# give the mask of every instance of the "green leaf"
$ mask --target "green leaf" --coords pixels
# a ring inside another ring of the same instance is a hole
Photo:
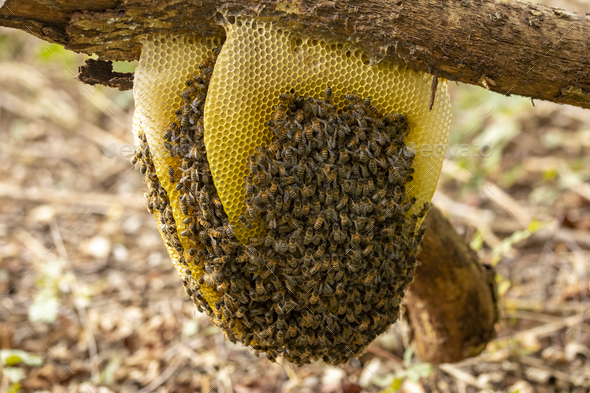
[[[500,282],[499,283],[497,289],[498,295],[503,297],[511,286],[511,281],[509,280],[504,280]]]
[[[62,46],[57,44],[43,43],[37,47],[37,51],[36,56],[37,60],[44,62],[54,62],[61,63],[67,65],[74,65],[78,63],[80,56],[74,52],[66,49]]]
[[[503,239],[501,243],[492,250],[491,261],[490,261],[492,265],[496,265],[501,259],[502,255],[506,254],[510,250],[511,250],[513,245],[518,243],[526,239],[532,235],[532,232],[525,228],[520,231],[515,231],[512,235],[507,238]],[[535,226],[537,225],[534,220]]]
[[[63,276],[63,270],[65,266],[65,261],[60,258],[55,258],[46,261],[43,265],[42,271],[44,276],[49,279],[57,280]]]
[[[418,382],[422,378],[426,378],[432,373],[433,369],[432,365],[428,363],[419,363],[411,367],[408,371],[408,377],[414,382]]]
[[[37,322],[52,323],[57,319],[59,303],[54,291],[41,290],[35,297],[33,302],[29,308],[28,313],[28,317],[31,322]]]
[[[18,383],[11,384],[11,385],[6,392],[7,393],[18,393],[22,392],[20,384],[17,382]]]
[[[475,251],[479,251],[483,246],[483,237],[480,231],[478,230],[474,235],[473,239],[472,240],[469,245],[471,249]]]
[[[0,365],[9,366],[13,366],[21,362],[29,366],[36,367],[43,365],[43,360],[41,357],[29,354],[26,351],[14,349],[2,349],[0,352]]]
[[[106,367],[102,370],[99,376],[99,381],[107,385],[112,385],[115,381],[115,373],[120,369],[121,363],[121,359],[118,357],[113,357],[109,362]]]
[[[390,389],[394,391],[398,391],[400,389],[403,382],[403,378],[396,378],[392,383],[390,387]]]
[[[195,319],[190,319],[192,320],[185,321],[183,325],[182,333],[185,337],[189,337],[193,336],[199,332],[199,326],[200,328],[198,321]]]
[[[413,349],[410,345],[405,351],[403,355],[403,362],[406,367],[408,367],[411,365],[411,361],[413,356]]]
[[[25,378],[25,374],[23,369],[16,367],[6,367],[3,369],[3,373],[10,382],[17,383],[21,381],[21,380]]]
[[[534,232],[534,231],[542,229],[549,225],[550,223],[549,221],[543,222],[538,221],[537,219],[533,219],[529,225],[530,230]]]

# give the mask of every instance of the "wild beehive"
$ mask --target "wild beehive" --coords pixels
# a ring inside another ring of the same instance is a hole
[[[230,338],[263,351],[272,359],[280,355],[300,365],[319,358],[336,365],[358,355],[366,345],[398,318],[400,301],[412,278],[417,250],[422,234],[420,227],[437,182],[443,157],[416,154],[422,144],[445,144],[450,124],[450,105],[445,81],[439,82],[435,104],[429,112],[432,77],[389,63],[370,65],[363,54],[341,43],[301,37],[254,18],[233,18],[226,25],[226,40],[221,48],[215,40],[201,42],[188,37],[146,36],[135,80],[136,113],[134,127],[138,148],[136,159],[149,184],[148,208],[156,216],[162,236],[190,297]]]

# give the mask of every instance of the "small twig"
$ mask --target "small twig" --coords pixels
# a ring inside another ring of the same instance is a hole
[[[17,232],[16,237],[21,242],[23,246],[30,250],[36,257],[42,260],[47,255],[49,250],[34,236],[31,233],[24,229]]]
[[[478,382],[476,378],[470,374],[450,364],[442,364],[438,366],[441,370],[459,380],[464,382],[469,385],[473,386],[479,389],[489,389],[492,387],[486,383],[482,383]]]
[[[163,372],[150,383],[142,389],[137,392],[139,393],[149,393],[153,391],[167,381],[177,369],[181,363],[185,359],[187,347],[186,343],[183,339],[178,345],[178,352],[173,361],[164,372]]]
[[[586,378],[581,375],[577,378],[573,376],[567,374],[561,371],[548,367],[546,362],[541,359],[535,358],[530,356],[522,355],[516,360],[519,362],[528,365],[536,367],[534,368],[545,370],[556,378],[566,382],[568,382],[576,386],[584,387],[588,387],[589,385]]]
[[[527,320],[540,322],[545,324],[557,322],[562,320],[564,318],[551,315],[534,312],[524,311],[509,311],[505,314],[507,318],[511,318]],[[590,332],[590,326],[583,324],[576,325],[581,329],[585,331]]]
[[[50,226],[50,232],[58,253],[65,261],[72,275],[72,286],[74,298],[73,300],[82,326],[86,334],[89,355],[92,366],[92,380],[98,381],[99,369],[99,364],[98,360],[97,347],[91,324],[90,324],[86,310],[83,304],[79,301],[81,298],[81,292],[73,267],[69,258],[61,236],[58,225],[55,219],[54,219]]]
[[[126,208],[145,210],[145,197],[135,194],[122,196],[120,195],[105,195],[104,192],[100,193],[76,193],[69,190],[62,191],[58,190],[43,189],[36,187],[21,187],[17,185],[5,183],[0,183],[0,197],[5,198],[12,198],[16,199],[59,204],[73,204],[86,206],[107,207],[114,205],[119,205]]]
[[[512,197],[504,191],[491,182],[487,181],[484,185],[493,192],[494,196],[488,199],[502,209],[505,207],[509,208],[510,211],[514,212],[517,220],[522,225],[529,225],[531,221],[531,216],[529,212],[523,207]]]
[[[587,302],[586,289],[585,285],[588,276],[586,268],[586,253],[577,243],[571,236],[565,236],[564,241],[568,247],[573,253],[576,273],[579,284],[580,297],[585,304]]]
[[[570,317],[529,329],[518,332],[514,334],[496,339],[490,342],[491,345],[502,345],[512,341],[519,341],[527,337],[541,337],[546,336],[558,330],[575,325],[583,321],[587,316],[583,314],[579,314]]]
[[[367,351],[372,353],[376,355],[393,361],[401,365],[403,365],[403,360],[386,350],[381,348],[374,345],[370,345],[367,347]]]
[[[557,302],[550,302],[541,300],[527,299],[504,299],[501,306],[505,309],[514,310],[529,311],[554,315],[561,315],[569,313],[581,313],[586,311],[580,304],[576,304]]]
[[[429,108],[430,112],[432,109],[434,104],[435,98],[438,82],[438,73],[439,72],[435,71],[432,82],[431,89],[431,98]]]

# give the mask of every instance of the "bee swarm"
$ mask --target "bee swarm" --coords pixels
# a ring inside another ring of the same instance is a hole
[[[267,125],[276,137],[267,147],[259,147],[247,162],[245,213],[240,216],[239,224],[249,228],[256,222],[267,231],[263,237],[249,239],[246,246],[238,242],[213,183],[204,143],[203,110],[211,71],[219,50],[201,65],[201,74],[187,82],[188,89],[181,94],[185,104],[176,112],[178,120],[164,133],[165,145],[172,155],[182,156],[181,168],[168,168],[169,180],[181,194],[178,200],[187,229],[178,235],[169,202],[149,166],[149,147],[137,152],[150,184],[147,209],[159,212],[162,232],[171,247],[183,252],[178,236],[189,238],[194,247],[186,251],[182,261],[187,267],[184,283],[187,293],[202,311],[207,312],[233,343],[239,341],[265,353],[273,361],[279,354],[298,365],[318,359],[337,365],[358,355],[375,338],[398,318],[401,298],[411,281],[416,262],[415,255],[422,236],[416,222],[427,213],[426,203],[418,215],[406,216],[416,200],[407,196],[406,186],[412,179],[414,153],[405,148],[404,139],[408,131],[407,120],[400,114],[382,114],[366,99],[346,95],[349,105],[339,110],[331,104],[332,91],[328,88],[323,99],[297,96],[292,92],[281,95],[281,102]],[[209,304],[203,291],[204,287],[213,287],[219,296]],[[206,274],[193,280],[191,267],[197,263]]]

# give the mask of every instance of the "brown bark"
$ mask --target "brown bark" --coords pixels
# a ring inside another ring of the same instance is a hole
[[[369,54],[374,61],[387,60],[406,64],[412,68],[438,74],[442,78],[480,85],[502,94],[513,94],[590,108],[590,16],[583,16],[544,6],[516,1],[495,4],[492,0],[417,0],[410,2],[399,0],[374,0],[361,2],[354,0],[298,0],[294,3],[277,0],[80,0],[76,1],[8,0],[0,12],[0,25],[22,29],[45,40],[58,43],[74,51],[97,55],[110,60],[137,60],[140,53],[139,36],[150,33],[185,33],[203,37],[223,34],[223,28],[215,23],[226,16],[243,14],[258,15],[279,25],[320,37],[345,41]]]
[[[413,348],[421,359],[433,363],[442,363],[455,362],[480,353],[495,334],[494,325],[498,316],[493,268],[479,263],[475,254],[453,228],[449,221],[443,216],[439,210],[434,207],[429,211],[425,221],[426,230],[418,257],[421,264],[417,269],[415,279],[405,298],[406,308],[413,334]]]
[[[114,72],[113,69],[112,61],[108,60],[109,61],[91,59],[87,59],[84,65],[78,67],[78,75],[74,78],[86,84],[92,85],[99,84],[103,85],[121,90],[129,90],[133,88],[134,73],[128,73]]]

